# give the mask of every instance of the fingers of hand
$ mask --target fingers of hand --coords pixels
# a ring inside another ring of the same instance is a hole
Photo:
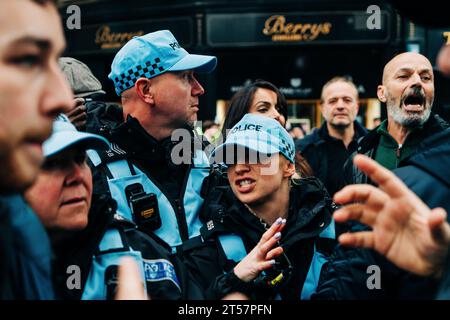
[[[446,211],[442,208],[436,208],[431,210],[428,222],[429,222],[430,229],[433,239],[439,243],[442,243],[448,246],[450,242],[450,226],[446,219],[447,215]]]
[[[258,271],[260,272],[267,269],[272,268],[275,264],[275,260],[272,259],[272,260],[261,262],[258,267]]]
[[[268,252],[265,258],[267,259],[265,260],[270,260],[274,259],[279,256],[283,253],[283,248],[281,247],[276,247]]]
[[[87,115],[86,112],[81,112],[83,113],[74,114],[70,116],[69,115],[69,119],[72,121],[70,122],[76,122],[85,121],[87,119]]]
[[[281,237],[281,233],[279,232],[277,232],[273,237],[264,243],[261,243],[259,246],[259,253],[261,257],[265,257],[267,255],[268,251],[272,249],[278,242]]]
[[[373,186],[364,184],[356,184],[354,185],[347,186],[343,189],[334,195],[334,201],[339,204],[344,204],[352,202],[361,202],[369,206],[377,207],[381,207],[390,199],[388,195],[379,189]]]
[[[389,196],[395,197],[400,196],[409,191],[402,181],[393,173],[379,164],[375,161],[368,157],[363,155],[356,155],[353,160],[355,165],[368,176],[373,181],[378,184],[380,188],[386,192]]]
[[[366,231],[362,232],[350,233],[346,233],[342,234],[339,238],[339,241],[342,245],[358,247],[367,248],[374,248],[374,235],[372,231]]]
[[[267,231],[263,234],[259,243],[260,244],[262,244],[268,241],[278,232],[280,232],[286,223],[286,219],[282,219],[281,217],[277,219]]]
[[[87,108],[86,107],[84,104],[84,100],[83,99],[83,103],[75,106],[71,111],[67,113],[67,114],[68,117],[72,117],[83,113],[86,113]]]
[[[118,278],[119,276],[119,282],[118,289],[116,297],[117,300],[145,300],[146,296],[142,282],[141,273],[139,269],[138,265],[134,258],[130,257],[126,257],[121,259],[121,264],[119,267]]]
[[[357,203],[351,204],[344,207],[334,212],[333,217],[337,222],[344,222],[348,220],[355,220],[367,225],[373,226],[376,220],[377,216],[376,212],[368,205],[364,204]]]

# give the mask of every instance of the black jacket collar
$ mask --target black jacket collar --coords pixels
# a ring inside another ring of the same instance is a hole
[[[331,201],[323,184],[315,177],[298,180],[291,188],[289,210],[287,225],[283,231],[281,240],[285,248],[290,246],[303,239],[313,238],[317,236],[330,224],[332,217],[332,212]],[[230,207],[226,210],[227,214],[224,223],[228,227],[238,231],[241,236],[248,237],[254,245],[259,242],[261,235],[265,230],[258,217],[256,217],[237,199],[229,187],[227,196]]]

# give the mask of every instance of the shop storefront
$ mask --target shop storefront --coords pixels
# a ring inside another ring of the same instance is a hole
[[[404,50],[409,43],[405,40],[405,23],[385,1],[379,4],[379,19],[375,25],[369,21],[373,13],[366,13],[371,2],[357,1],[246,1],[230,1],[228,5],[223,1],[210,1],[201,2],[175,1],[173,6],[152,6],[153,2],[137,1],[139,6],[124,2],[102,1],[95,5],[82,5],[82,12],[87,12],[82,30],[67,31],[68,47],[67,54],[87,62],[109,93],[108,100],[117,100],[113,93],[112,83],[107,79],[111,62],[118,49],[132,37],[161,29],[170,29],[183,47],[192,52],[217,55],[219,62],[214,74],[198,76],[206,91],[200,102],[202,106],[199,115],[200,120],[215,119],[220,122],[226,112],[229,99],[245,82],[257,79],[265,79],[277,85],[287,97],[289,105],[289,120],[293,123],[302,123],[306,129],[318,126],[322,121],[319,108],[321,87],[330,78],[337,75],[351,77],[357,86],[361,98],[359,120],[370,129],[374,117],[385,116],[385,111],[376,98],[376,88],[380,81],[384,64],[394,54]],[[421,37],[423,54],[427,49],[431,35]]]

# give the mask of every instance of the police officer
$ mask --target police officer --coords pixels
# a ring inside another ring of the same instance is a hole
[[[209,175],[210,168],[208,159],[202,150],[201,143],[192,130],[199,108],[199,98],[205,91],[195,77],[194,72],[210,72],[216,67],[216,57],[190,54],[182,48],[170,31],[162,30],[131,39],[115,56],[109,77],[114,83],[116,92],[121,98],[123,108],[113,105],[95,109],[87,117],[87,128],[104,136],[111,142],[112,148],[106,152],[91,153],[90,158],[94,166],[94,193],[109,194],[118,202],[117,214],[124,218],[135,222],[141,230],[155,237],[182,260],[185,265],[196,274],[201,285],[206,288],[210,283],[212,278],[220,272],[216,265],[216,244],[203,241],[200,235],[202,224],[198,213],[203,203],[201,192],[204,179]],[[176,130],[180,130],[182,150],[178,152],[173,152],[178,141],[172,141],[171,136]]]
[[[230,131],[225,142],[217,147],[213,153],[213,159],[217,162],[225,162],[228,166],[226,172],[230,186],[219,185],[209,192],[204,214],[209,220],[206,225],[211,233],[217,232],[228,260],[235,262],[225,267],[225,271],[231,272],[245,283],[242,290],[253,298],[309,299],[316,289],[321,271],[335,245],[335,230],[331,214],[334,208],[323,184],[316,178],[292,179],[295,172],[295,142],[277,120],[255,114],[246,114]],[[278,246],[267,253],[263,251],[267,245],[260,245],[269,235],[265,234],[278,224],[285,224],[284,228],[276,230],[275,237],[285,254],[280,254]],[[220,295],[228,292],[228,282],[218,276],[209,293]],[[272,259],[272,265],[262,272],[266,262],[256,268],[253,257],[262,250],[267,259]]]

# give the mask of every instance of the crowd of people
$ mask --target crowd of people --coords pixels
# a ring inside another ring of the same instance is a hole
[[[419,53],[403,52],[387,61],[377,91],[378,100],[386,104],[387,118],[369,133],[357,120],[359,92],[351,79],[338,76],[324,80],[320,101],[324,124],[306,136],[293,139],[294,134],[287,131],[288,109],[285,97],[275,85],[262,79],[247,84],[233,96],[222,128],[212,121],[204,124],[204,136],[194,129],[203,88],[195,74],[213,72],[218,62],[214,56],[192,54],[183,49],[169,30],[161,30],[130,39],[115,55],[109,75],[121,104],[104,101],[105,92],[86,64],[72,58],[60,58],[66,44],[55,0],[4,0],[0,2],[0,216],[0,298],[40,300],[182,299],[213,300],[233,298],[275,300],[344,299],[450,299],[450,226],[447,220],[450,167],[450,124],[432,112],[434,97],[434,70],[429,60]],[[367,283],[369,266],[379,267],[382,286],[373,290]],[[449,71],[439,55],[443,74]]]

